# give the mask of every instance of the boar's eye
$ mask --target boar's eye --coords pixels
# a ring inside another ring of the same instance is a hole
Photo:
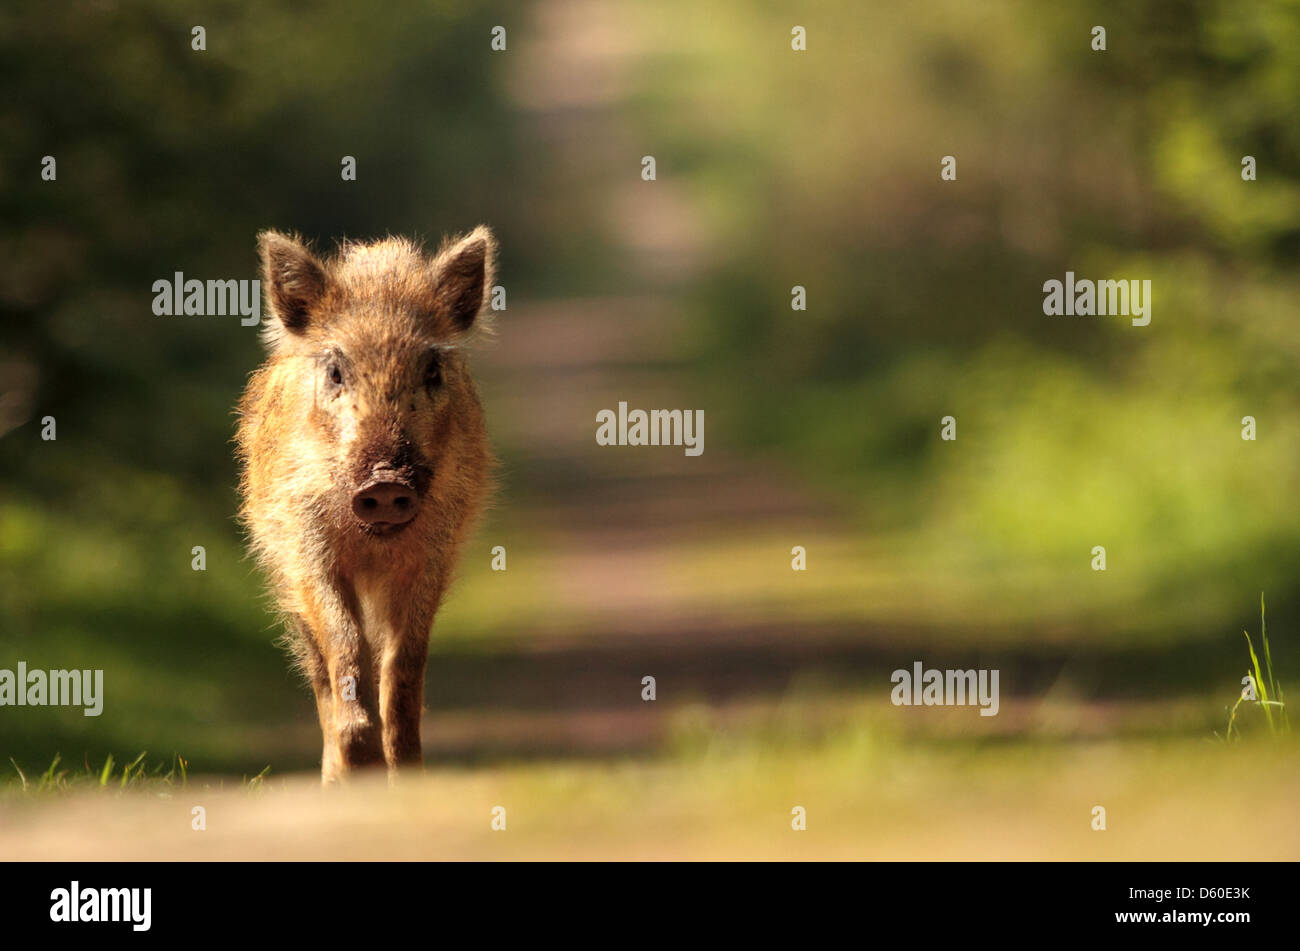
[[[440,353],[434,352],[431,356],[426,370],[425,379],[425,386],[430,389],[438,387],[442,384],[442,365]]]
[[[327,366],[326,373],[327,384],[332,387],[341,387],[343,380],[341,368],[337,361],[330,361]]]

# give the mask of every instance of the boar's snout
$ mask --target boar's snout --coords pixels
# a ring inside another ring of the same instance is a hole
[[[420,498],[412,479],[407,478],[395,470],[377,470],[369,481],[354,494],[352,501],[352,510],[360,521],[375,530],[382,532],[404,525],[414,518],[418,510]]]

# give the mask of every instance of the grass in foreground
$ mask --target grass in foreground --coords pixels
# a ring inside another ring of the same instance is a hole
[[[1241,740],[1241,730],[1237,723],[1238,712],[1243,703],[1255,704],[1262,710],[1270,735],[1277,736],[1290,734],[1289,717],[1281,684],[1276,680],[1267,633],[1264,596],[1261,591],[1261,639],[1265,661],[1263,671],[1248,632],[1242,631],[1247,643],[1252,666],[1243,679],[1243,691],[1231,709],[1225,739],[1232,740],[1235,728],[1237,740]]]
[[[96,789],[120,791],[129,790],[166,794],[173,790],[186,788],[189,784],[189,761],[175,753],[170,761],[164,760],[151,767],[146,761],[147,752],[143,751],[118,771],[113,754],[108,754],[101,768],[95,769],[87,759],[81,769],[61,767],[62,754],[56,754],[48,767],[39,775],[29,776],[11,756],[9,760],[16,775],[8,778],[3,792],[25,795],[53,794]],[[241,778],[240,785],[247,790],[260,790],[271,769],[269,765],[255,776]]]

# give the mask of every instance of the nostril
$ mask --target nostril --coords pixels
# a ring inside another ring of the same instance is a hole
[[[383,482],[369,485],[354,495],[352,504],[353,512],[363,522],[379,526],[403,524],[413,519],[419,506],[419,498],[410,485],[394,482]]]

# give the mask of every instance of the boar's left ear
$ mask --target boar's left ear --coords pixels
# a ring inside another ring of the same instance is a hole
[[[262,263],[263,278],[271,311],[285,329],[293,333],[303,333],[307,328],[313,309],[323,296],[326,288],[326,277],[323,267],[299,239],[273,231],[264,231],[259,236],[259,247]]]
[[[479,316],[494,278],[497,244],[492,232],[486,226],[480,226],[465,236],[446,243],[432,262],[434,285],[433,312],[441,319],[448,321],[456,331],[468,330]]]

